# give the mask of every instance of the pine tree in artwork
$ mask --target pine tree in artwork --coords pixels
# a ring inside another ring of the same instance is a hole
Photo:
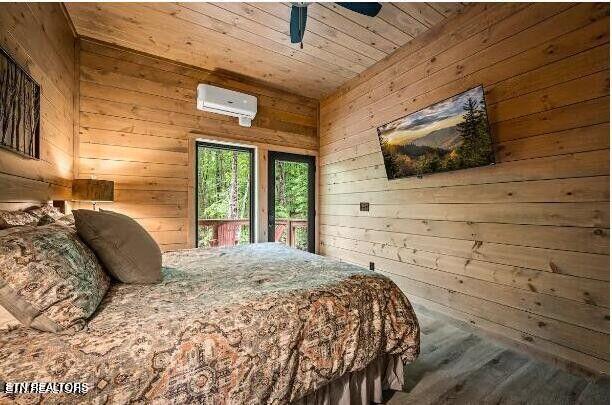
[[[480,122],[482,118],[478,108],[478,104],[476,100],[475,100],[470,97],[466,102],[463,108],[465,112],[463,116],[464,121],[458,124],[457,125],[461,135],[464,139],[464,142],[475,139],[477,136],[478,127]]]
[[[464,167],[472,167],[486,164],[491,161],[491,145],[486,116],[486,110],[483,102],[469,98],[463,106],[465,112],[463,116],[463,122],[456,125],[463,140],[461,147],[457,149]]]

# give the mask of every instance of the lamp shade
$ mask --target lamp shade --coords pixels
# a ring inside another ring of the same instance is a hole
[[[110,201],[114,201],[114,182],[112,181],[92,179],[75,179],[72,183],[72,196],[73,200],[82,201],[92,201],[97,202]]]

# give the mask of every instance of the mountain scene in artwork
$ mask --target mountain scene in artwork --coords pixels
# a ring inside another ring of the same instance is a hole
[[[378,128],[380,143],[388,178],[392,179],[476,167],[494,163],[494,158],[482,86],[478,86],[455,96]]]

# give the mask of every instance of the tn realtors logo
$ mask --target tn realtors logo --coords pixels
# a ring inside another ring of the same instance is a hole
[[[88,383],[76,382],[46,382],[36,381],[14,382],[4,382],[0,381],[0,392],[6,394],[12,395],[19,394],[86,394],[89,389]]]

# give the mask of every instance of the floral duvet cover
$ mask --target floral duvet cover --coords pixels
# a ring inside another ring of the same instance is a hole
[[[395,284],[384,276],[356,266],[271,243],[224,248],[180,250],[164,253],[164,281],[153,285],[114,284],[84,330],[72,335],[47,333],[21,327],[0,334],[0,381],[76,382],[87,386],[85,394],[0,394],[0,401],[58,403],[113,403],[284,404],[303,397],[346,373],[363,369],[379,355],[400,354],[405,362],[413,360],[419,352],[419,329],[417,320],[407,299]]]

